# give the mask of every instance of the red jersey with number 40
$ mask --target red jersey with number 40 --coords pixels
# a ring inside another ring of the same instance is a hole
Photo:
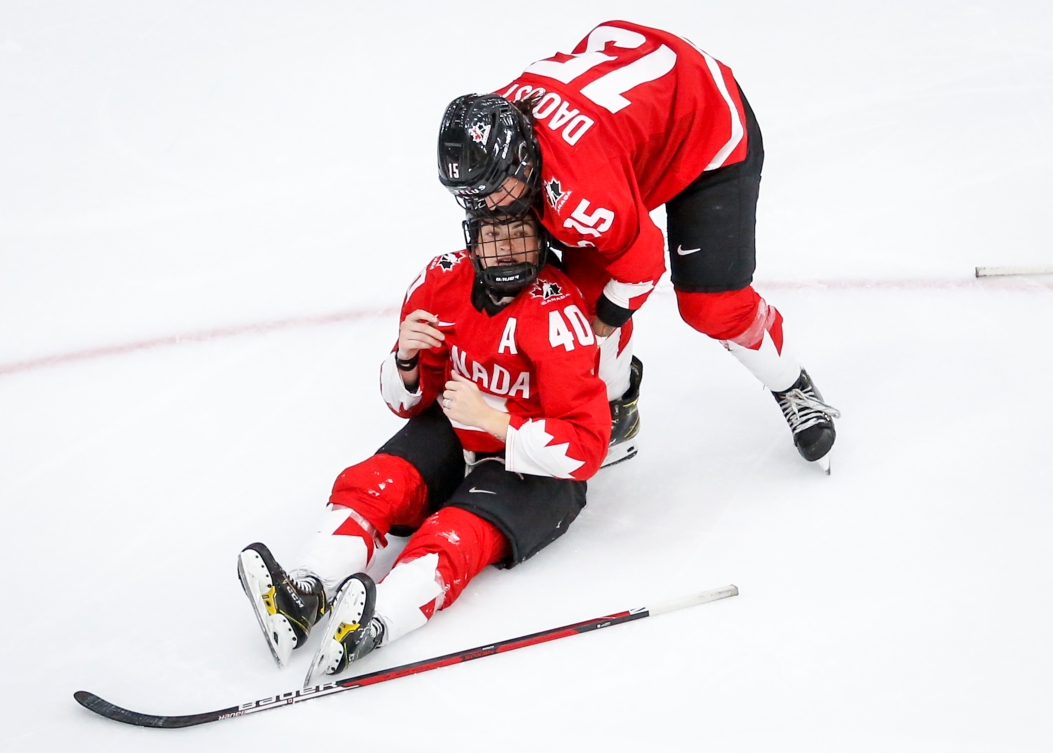
[[[437,328],[446,335],[441,347],[420,351],[420,383],[415,393],[408,392],[396,367],[394,351],[381,366],[381,392],[392,411],[403,417],[415,416],[440,397],[453,371],[474,382],[490,407],[512,415],[505,443],[481,429],[451,421],[464,449],[476,452],[494,452],[505,449],[505,468],[512,472],[585,480],[595,474],[606,455],[611,434],[611,419],[605,384],[594,374],[598,347],[577,288],[560,271],[549,265],[542,269],[534,283],[493,316],[475,309],[471,301],[475,272],[467,251],[436,256],[411,284],[402,307],[400,322],[419,308],[439,318]]]
[[[530,65],[513,83],[496,91],[512,102],[537,96],[535,131],[542,151],[543,225],[567,247],[596,248],[612,281],[603,293],[617,305],[635,310],[642,304],[664,271],[664,238],[648,213],[670,200],[704,172],[745,160],[747,141],[742,101],[731,70],[686,40],[667,32],[622,21],[609,21],[598,26],[569,53],[560,53]]]

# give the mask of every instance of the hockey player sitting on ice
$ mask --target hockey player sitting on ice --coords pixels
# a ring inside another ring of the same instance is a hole
[[[583,293],[596,335],[604,335],[599,374],[608,386],[614,428],[612,451],[639,428],[636,404],[640,365],[632,356],[632,315],[647,299],[665,270],[665,238],[648,214],[662,204],[666,207],[670,268],[681,317],[692,328],[718,341],[775,395],[802,457],[828,467],[825,457],[834,443],[836,411],[824,403],[808,374],[783,346],[783,316],[751,286],[756,263],[755,223],[764,149],[756,118],[729,68],[675,34],[623,21],[599,24],[569,52],[532,63],[519,77],[493,94],[461,96],[450,103],[442,119],[438,141],[439,180],[468,211],[533,212],[562,247],[566,272]]]
[[[586,480],[600,469],[612,430],[604,384],[594,373],[598,352],[579,292],[559,270],[545,265],[548,244],[532,217],[507,222],[470,219],[465,223],[468,250],[435,257],[409,288],[402,309],[398,343],[381,367],[381,393],[391,410],[410,421],[371,458],[340,473],[320,525],[297,569],[285,572],[263,544],[252,544],[239,554],[239,576],[279,667],[323,617],[329,616],[306,682],[344,671],[351,662],[425,624],[435,611],[451,605],[473,577],[489,565],[512,567],[531,557],[564,533],[586,503]],[[364,572],[389,534],[413,534],[388,575],[377,584]]]

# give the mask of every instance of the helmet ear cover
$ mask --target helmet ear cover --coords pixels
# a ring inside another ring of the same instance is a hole
[[[500,96],[470,94],[455,99],[447,108],[440,127],[437,155],[440,182],[453,194],[460,205],[473,216],[494,218],[525,215],[540,199],[541,153],[530,118],[512,103]],[[514,201],[493,209],[487,207],[485,197],[501,189],[509,178],[514,178],[524,184],[524,190]]]
[[[505,217],[495,220],[488,217],[469,216],[462,224],[465,236],[466,247],[470,254],[476,277],[489,294],[498,298],[516,295],[532,284],[547,262],[550,245],[550,238],[546,230],[532,217]],[[537,254],[536,262],[528,260],[485,265],[482,260],[489,257],[482,253],[481,246],[490,244],[481,242],[480,237],[483,225],[507,225],[508,226],[521,225],[529,226],[533,231],[533,235],[519,236],[515,241],[524,242],[531,237],[536,238]]]

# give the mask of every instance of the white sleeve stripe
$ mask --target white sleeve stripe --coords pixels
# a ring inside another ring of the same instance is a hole
[[[419,403],[422,398],[422,392],[419,385],[416,393],[410,393],[406,388],[395,362],[396,354],[392,352],[382,364],[381,369],[381,394],[386,403],[395,410],[406,410]]]
[[[419,274],[410,285],[407,290],[404,299],[404,305],[408,302],[413,293],[420,287],[421,287],[426,280],[428,270],[427,265]]]
[[[526,422],[517,430],[510,426],[506,438],[506,470],[518,473],[567,479],[573,478],[573,473],[585,463],[568,456],[569,442],[553,445],[549,444],[553,438],[545,429],[545,419],[533,419]]]
[[[632,308],[630,304],[630,299],[636,297],[647,294],[655,287],[655,282],[630,283],[620,282],[611,278],[605,286],[603,290],[603,295],[608,298],[611,302],[623,308],[628,309]]]
[[[740,143],[744,134],[744,126],[740,119],[736,106],[730,95],[718,64],[710,55],[699,50],[705,59],[708,68],[722,96],[729,107],[731,120],[731,138],[717,153],[704,171],[708,171],[721,167],[729,156]]]

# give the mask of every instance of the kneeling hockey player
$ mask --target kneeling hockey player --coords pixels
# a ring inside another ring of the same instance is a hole
[[[468,250],[436,257],[411,284],[403,305],[398,343],[381,368],[381,392],[388,406],[409,422],[371,458],[340,473],[321,524],[298,568],[285,572],[263,544],[252,544],[239,554],[238,574],[279,667],[324,616],[328,618],[305,684],[346,669],[351,662],[425,624],[435,611],[452,605],[469,581],[487,566],[512,567],[529,558],[563,534],[586,503],[586,480],[597,472],[606,455],[612,429],[605,385],[594,373],[598,350],[580,293],[558,269],[546,264],[548,238],[531,216],[513,220],[469,218],[464,224]],[[389,535],[413,533],[388,575],[376,584],[364,571]]]

